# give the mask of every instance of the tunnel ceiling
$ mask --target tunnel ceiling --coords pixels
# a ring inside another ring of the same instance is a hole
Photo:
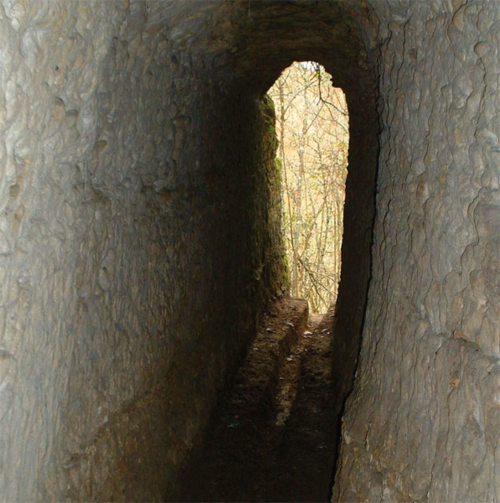
[[[372,50],[376,46],[369,7],[363,1],[331,1],[305,0],[283,1],[242,0],[231,2],[218,2],[208,1],[196,2],[196,9],[190,1],[161,10],[161,4],[155,4],[157,11],[151,13],[152,23],[161,23],[167,13],[168,38],[192,51],[209,55],[218,69],[239,85],[250,86],[250,92],[263,93],[274,83],[281,71],[295,60],[313,60],[322,63],[333,76],[334,84],[347,92],[372,87],[374,78]]]

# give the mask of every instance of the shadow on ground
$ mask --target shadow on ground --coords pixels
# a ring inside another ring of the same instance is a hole
[[[334,317],[333,310],[325,315],[312,315],[308,320],[307,303],[297,299],[280,299],[264,316],[257,338],[250,347],[248,356],[237,374],[232,386],[224,395],[207,431],[203,448],[193,454],[181,476],[178,491],[166,497],[165,501],[216,502],[226,501],[299,502],[328,502],[330,497],[337,444],[338,407],[335,402],[332,378],[332,349]]]

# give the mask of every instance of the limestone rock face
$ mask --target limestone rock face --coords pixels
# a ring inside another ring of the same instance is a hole
[[[213,55],[196,55],[181,44],[192,25],[183,13],[178,20],[172,2],[62,0],[16,1],[0,1],[0,490],[0,501],[93,500],[158,500],[169,487],[179,465],[209,416],[217,391],[249,341],[265,301],[285,288],[280,238],[279,184],[276,180],[273,142],[259,101],[239,99],[215,73]],[[246,120],[238,123],[236,111]]]
[[[343,421],[342,451],[333,498],[345,501],[498,501],[500,497],[500,289],[500,194],[499,189],[500,143],[500,98],[498,85],[500,68],[500,11],[498,1],[472,2],[409,2],[401,14],[380,13],[379,34],[381,38],[379,67],[382,127],[372,276],[358,375]]]
[[[500,158],[500,12],[498,0],[471,2],[424,0],[290,0],[215,0],[0,0],[0,499],[4,501],[67,500],[160,500],[173,484],[180,465],[208,420],[217,392],[247,346],[266,299],[285,290],[279,220],[279,194],[272,161],[273,139],[269,137],[270,109],[260,98],[291,61],[313,59],[323,64],[348,97],[351,131],[342,268],[334,362],[340,407],[348,393],[334,498],[346,501],[494,501],[500,499],[500,308],[499,304],[500,208],[499,172]]]

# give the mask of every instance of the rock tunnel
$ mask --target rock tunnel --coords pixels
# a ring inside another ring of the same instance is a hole
[[[340,450],[333,494],[333,501],[500,501],[500,270],[500,91],[500,6],[498,1],[378,0],[112,0],[0,0],[0,498],[4,501],[158,501],[171,487],[190,449],[196,446],[221,389],[248,346],[267,301],[285,291],[276,181],[261,98],[286,66],[296,59],[321,62],[347,95],[350,117],[349,175],[346,190],[345,227],[333,365],[337,395],[344,406]]]

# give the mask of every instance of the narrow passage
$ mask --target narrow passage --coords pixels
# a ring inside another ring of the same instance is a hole
[[[332,391],[332,345],[334,317],[333,310],[325,315],[308,315],[307,302],[296,299],[283,299],[275,303],[264,316],[257,337],[251,346],[247,357],[237,374],[232,387],[222,399],[207,432],[204,446],[192,459],[182,475],[178,494],[168,496],[167,501],[304,501],[325,502],[329,500],[336,452],[337,422]]]

